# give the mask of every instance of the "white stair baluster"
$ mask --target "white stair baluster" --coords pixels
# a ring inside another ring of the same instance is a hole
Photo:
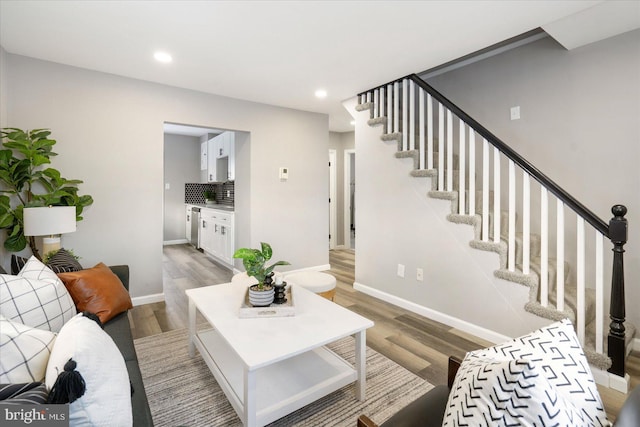
[[[399,123],[399,99],[400,95],[399,90],[399,82],[397,81],[393,83],[394,87],[394,107],[393,111],[394,125],[393,132],[395,133],[400,132]]]
[[[465,193],[466,187],[465,183],[466,179],[465,172],[466,174],[466,143],[465,124],[460,118],[459,123],[459,179],[458,188],[459,210],[458,214],[465,215],[466,213],[466,206]]]
[[[604,272],[603,265],[603,245],[604,235],[597,231],[596,230],[595,240],[596,238],[595,261],[595,280],[596,302],[596,326],[595,348],[597,353],[604,353],[604,347],[604,281],[603,276]]]
[[[482,241],[487,242],[489,241],[489,206],[490,186],[489,177],[490,173],[489,154],[489,144],[487,140],[483,138],[483,149],[482,172],[483,176],[482,181]]]
[[[585,226],[584,219],[579,215],[577,215],[576,233],[577,266],[576,274],[577,286],[576,329],[579,341],[583,346],[585,343],[585,289],[586,285],[585,280]]]
[[[494,158],[494,188],[493,186],[494,194],[494,220],[493,239],[494,243],[500,243],[500,218],[501,214],[500,209],[501,186],[500,167],[500,151],[495,147],[493,148]]]
[[[446,191],[453,191],[453,119],[451,111],[447,109],[447,130],[446,128],[447,136],[447,148],[446,146],[447,164],[446,168],[447,170],[447,182]]]
[[[434,134],[433,127],[433,104],[431,95],[427,93],[427,168],[432,170],[434,166],[433,161],[433,138]]]
[[[529,174],[523,171],[523,243],[523,247],[522,251],[523,255],[522,266],[522,274],[530,274],[530,178]]]
[[[425,119],[426,117],[424,105],[425,101],[425,92],[420,86],[419,91],[419,107],[418,111],[419,123],[419,151],[420,155],[419,159],[419,169],[425,169],[425,161],[426,157],[425,146]]]
[[[540,201],[541,207],[540,221],[541,223],[541,238],[540,285],[541,305],[547,308],[549,300],[548,295],[549,290],[548,281],[548,202],[548,190],[543,186],[541,186],[541,197]]]
[[[565,233],[564,216],[564,203],[559,199],[557,199],[557,226],[556,230],[557,236],[556,259],[557,259],[556,271],[557,275],[556,284],[556,296],[557,298],[556,307],[558,311],[564,311],[564,281],[565,277],[564,270],[564,237]]]
[[[508,202],[509,206],[508,221],[508,270],[514,272],[516,263],[515,254],[516,217],[515,213],[516,207],[516,188],[515,165],[513,161],[509,159],[508,166]]]
[[[374,96],[373,94],[374,100],[373,117],[376,118],[380,116],[379,111],[379,90],[377,89],[374,90]]]
[[[386,88],[382,87],[379,90],[380,95],[379,104],[379,117],[385,117],[385,113],[384,108],[385,110],[385,89]]]
[[[393,87],[390,83],[387,86],[387,128],[386,133],[393,133],[393,120],[394,114],[392,106],[393,97],[394,97],[393,91]]]
[[[439,114],[438,119],[439,127],[438,131],[439,139],[438,144],[439,148],[438,157],[438,191],[444,191],[444,172],[445,168],[444,157],[444,143],[445,139],[444,134],[444,109],[443,105],[439,102]]]
[[[475,143],[475,132],[473,128],[469,127],[469,193],[469,207],[468,209],[469,215],[475,215],[476,197],[476,189],[475,154],[476,150]]]
[[[366,94],[366,102],[371,102],[371,91],[368,91]]]
[[[416,111],[415,107],[416,103],[415,100],[415,83],[413,80],[409,80],[409,126],[407,131],[409,139],[409,150],[415,150],[416,146],[415,141],[415,119]]]
[[[409,123],[408,110],[408,80],[403,78],[402,85],[402,146],[402,151],[406,151],[408,147],[408,127]]]

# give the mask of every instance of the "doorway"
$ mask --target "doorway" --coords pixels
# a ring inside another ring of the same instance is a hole
[[[337,188],[336,181],[337,177],[336,172],[336,150],[330,148],[329,153],[329,250],[336,248],[337,230],[337,217],[336,196]]]
[[[356,218],[355,215],[356,203],[355,192],[356,188],[355,171],[355,149],[344,150],[344,205],[344,247],[356,250],[355,249]]]

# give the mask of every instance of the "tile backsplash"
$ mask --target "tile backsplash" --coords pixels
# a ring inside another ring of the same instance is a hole
[[[190,204],[205,204],[205,201],[203,193],[207,190],[215,192],[216,196],[216,203],[233,206],[234,204],[234,183],[232,180],[231,182],[221,183],[201,184],[203,183],[185,183],[185,203]]]

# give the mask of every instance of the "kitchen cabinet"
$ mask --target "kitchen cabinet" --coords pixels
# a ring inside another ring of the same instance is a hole
[[[205,141],[201,143],[201,148],[200,157],[201,163],[200,168],[201,166],[201,171],[203,170],[207,170],[208,166],[207,156],[208,152],[208,143],[209,142]]]
[[[216,158],[220,159],[221,158],[228,157],[229,155],[231,139],[233,136],[233,132],[225,132],[221,134],[216,138],[216,150],[215,154]]]
[[[235,179],[235,132],[227,132],[228,151],[227,170],[227,181],[234,181]]]
[[[192,242],[191,241],[191,227],[192,223],[191,218],[191,205],[185,205],[186,224],[185,227],[185,236],[186,240],[190,243],[194,243]]]
[[[207,140],[207,182],[218,182],[216,172],[217,160],[215,155],[216,147],[216,137]]]
[[[210,139],[206,142],[207,148],[206,160],[207,178],[207,182],[223,182],[235,180],[235,132],[224,132]],[[203,158],[201,154],[201,167]]]
[[[234,228],[233,226],[234,214],[229,212],[224,212],[214,209],[203,208],[201,211],[200,228],[200,246],[205,253],[230,266],[233,266],[234,240]]]

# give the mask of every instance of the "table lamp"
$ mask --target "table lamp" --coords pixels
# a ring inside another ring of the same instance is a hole
[[[60,234],[72,232],[76,231],[76,210],[75,206],[51,206],[47,207],[23,208],[24,230],[24,236],[43,236],[43,255],[56,250],[60,249]]]

